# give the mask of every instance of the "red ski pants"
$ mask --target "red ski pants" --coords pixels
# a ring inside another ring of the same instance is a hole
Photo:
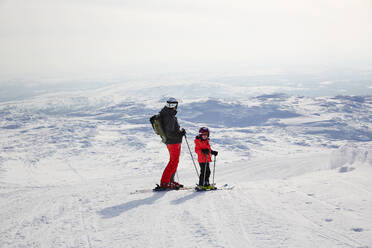
[[[181,148],[181,143],[177,144],[168,144],[167,147],[170,155],[170,159],[162,175],[161,182],[162,183],[169,183],[171,179],[172,175],[173,175],[176,173],[179,161],[180,154]]]

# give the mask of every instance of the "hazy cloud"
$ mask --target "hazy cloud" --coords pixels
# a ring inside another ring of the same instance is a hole
[[[148,73],[152,72],[197,71],[244,71],[251,68],[284,68],[320,66],[334,67],[366,65],[372,62],[372,1],[365,0],[349,1],[318,0],[314,1],[270,0],[258,1],[198,0],[139,0],[135,1],[95,0],[56,1],[50,0],[10,0],[0,2],[0,77],[5,78],[11,76],[26,77],[41,76],[72,77],[84,75],[124,75],[135,72]]]

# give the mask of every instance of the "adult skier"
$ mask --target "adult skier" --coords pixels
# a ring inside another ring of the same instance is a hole
[[[184,186],[174,180],[175,175],[177,170],[181,148],[182,139],[186,132],[184,128],[180,129],[180,127],[176,116],[177,112],[178,102],[175,98],[172,97],[167,100],[165,107],[160,111],[160,116],[163,129],[166,137],[166,141],[165,143],[169,152],[170,158],[168,163],[162,174],[160,185],[160,189],[177,189]]]

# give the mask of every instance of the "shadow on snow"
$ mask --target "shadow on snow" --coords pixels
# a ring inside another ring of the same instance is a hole
[[[110,207],[105,208],[97,212],[101,215],[101,217],[105,219],[117,217],[118,216],[135,208],[139,207],[143,205],[151,205],[159,199],[164,196],[164,193],[160,193],[158,192],[156,193],[155,193],[150,197],[142,199],[136,200],[135,200],[118,205]]]

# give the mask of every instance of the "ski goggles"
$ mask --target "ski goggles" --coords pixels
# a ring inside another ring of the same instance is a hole
[[[178,103],[168,103],[167,101],[166,106],[166,107],[171,108],[177,107]]]

